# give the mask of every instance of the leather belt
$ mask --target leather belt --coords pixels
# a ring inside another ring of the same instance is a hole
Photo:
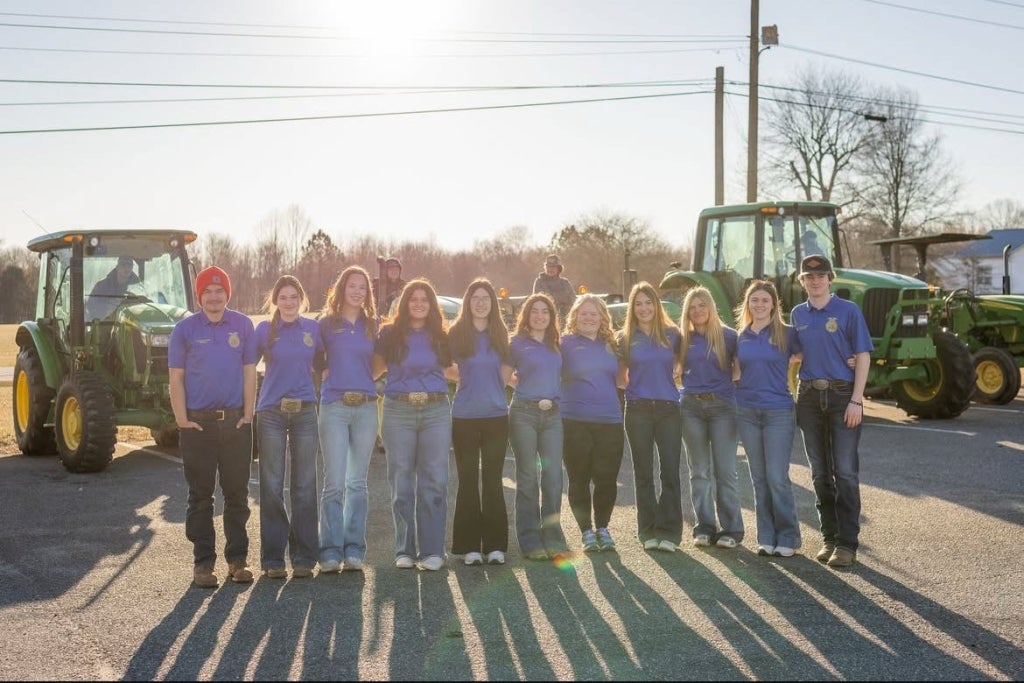
[[[678,408],[678,401],[674,401],[662,399],[626,399],[625,402],[626,406],[639,407],[653,407],[661,405],[664,405]]]
[[[707,401],[714,400],[718,397],[713,393],[689,393],[685,395],[696,399],[702,401]]]
[[[315,401],[289,398],[282,398],[278,406],[279,411],[286,414],[296,414],[302,412],[303,409],[307,407],[316,405]]]
[[[526,405],[537,408],[542,411],[548,411],[558,407],[558,403],[551,399],[529,400],[525,399],[516,399]]]
[[[842,380],[822,379],[813,379],[808,382],[811,387],[817,390],[838,389],[846,389],[852,387],[853,383],[849,381]]]
[[[424,405],[428,403],[440,401],[448,399],[448,394],[441,392],[436,393],[426,392],[410,392],[391,396],[396,400],[409,403],[412,405]]]
[[[187,410],[187,416],[191,421],[200,422],[231,421],[242,417],[244,411],[240,408],[230,408],[228,409],[202,410]]]

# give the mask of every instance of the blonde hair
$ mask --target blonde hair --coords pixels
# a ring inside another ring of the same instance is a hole
[[[594,305],[600,317],[600,322],[596,337],[608,344],[613,352],[616,350],[617,346],[609,312],[606,304],[600,297],[588,293],[578,297],[571,307],[567,317],[565,329],[567,334],[578,334],[577,318],[579,309],[585,304],[589,303]]]
[[[641,281],[634,285],[631,290],[628,299],[627,313],[622,333],[623,347],[626,362],[629,362],[629,354],[634,334],[639,328],[639,323],[635,313],[636,298],[640,294],[644,294],[649,298],[656,308],[652,323],[651,339],[657,344],[666,347],[670,346],[667,336],[667,330],[674,327],[673,322],[661,305],[660,299],[653,286],[649,282]]]
[[[362,305],[362,314],[364,318],[366,336],[371,339],[377,338],[377,316],[371,278],[368,272],[360,266],[349,266],[341,272],[329,289],[321,316],[337,320],[341,318],[344,304],[344,295],[349,279],[358,275],[363,277],[366,282],[367,292]]]
[[[737,307],[735,312],[738,332],[742,332],[752,324],[753,318],[749,308],[750,297],[755,293],[761,291],[768,293],[772,301],[772,311],[770,317],[769,325],[771,332],[771,343],[783,353],[787,352],[787,325],[782,321],[779,297],[774,284],[768,280],[755,280],[747,287],[742,301]]]
[[[703,332],[708,344],[708,355],[714,354],[722,371],[728,369],[724,330],[725,324],[721,320],[712,296],[709,290],[701,286],[690,289],[687,293],[684,300],[680,319],[681,345],[679,357],[680,364],[684,372],[686,358],[695,328],[690,320],[690,312],[693,302],[698,299],[706,303],[709,311],[709,320]]]

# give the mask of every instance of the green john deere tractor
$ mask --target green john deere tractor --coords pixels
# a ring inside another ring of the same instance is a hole
[[[941,307],[936,312],[940,324],[955,332],[966,344],[972,355],[977,377],[973,399],[979,403],[1006,404],[1015,399],[1021,388],[1021,370],[1024,366],[1024,295],[1012,295],[1009,275],[1008,248],[1003,248],[1003,294],[977,295],[967,288],[955,289],[944,296]],[[928,247],[937,244],[992,239],[988,236],[965,233],[944,232],[911,237],[882,239],[871,242],[881,247],[883,259],[887,267],[891,264],[891,251],[894,246],[907,245],[916,249],[918,274],[914,277],[925,278]]]
[[[768,202],[708,208],[699,214],[692,268],[686,271],[679,263],[666,273],[660,285],[663,298],[680,301],[687,290],[700,284],[710,290],[723,320],[732,321],[732,313],[752,278],[767,278],[774,282],[782,300],[784,314],[806,297],[797,277],[799,263],[805,255],[819,253],[831,259],[836,275],[832,290],[841,297],[854,301],[863,311],[874,345],[867,387],[872,392],[890,391],[900,408],[912,416],[924,418],[953,418],[968,408],[974,388],[975,372],[968,346],[937,320],[944,302],[919,280],[892,273],[847,268],[843,265],[837,205],[821,202]]]
[[[169,400],[168,343],[173,326],[193,308],[194,300],[186,245],[196,239],[195,232],[176,230],[83,230],[52,233],[31,240],[27,247],[41,256],[35,320],[22,322],[15,335],[19,350],[14,370],[13,389],[14,430],[20,450],[29,456],[57,453],[63,466],[72,472],[98,472],[111,462],[118,425],[148,426],[158,445],[177,444],[177,432]]]

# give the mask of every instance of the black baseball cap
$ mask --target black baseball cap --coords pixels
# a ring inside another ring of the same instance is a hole
[[[814,254],[804,257],[801,263],[801,267],[800,274],[833,274],[831,263],[825,256],[818,254]]]

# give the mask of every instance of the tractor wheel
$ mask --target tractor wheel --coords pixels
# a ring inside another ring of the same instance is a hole
[[[891,389],[898,406],[909,415],[927,419],[948,419],[960,415],[968,406],[975,389],[975,374],[973,361],[968,348],[956,335],[947,331],[941,331],[934,334],[937,357],[927,361],[929,378],[928,382],[904,381],[895,383]]]
[[[982,403],[1003,405],[1010,402],[1016,397],[1021,385],[1021,372],[1012,356],[1005,350],[993,347],[984,347],[974,354],[974,364],[977,375],[974,400]]]
[[[164,447],[177,447],[178,443],[178,430],[176,426],[165,426],[165,427],[150,430],[151,436],[154,440],[157,446]]]
[[[30,346],[22,349],[16,358],[12,385],[13,391],[12,405],[14,430],[18,446],[24,455],[53,455],[56,451],[54,428],[45,426],[55,392],[46,385],[42,364],[35,347]]]
[[[56,412],[56,437],[58,454],[63,465],[69,471],[78,473],[102,471],[111,462],[116,440],[116,423],[113,397],[108,386],[104,380],[92,372],[80,371],[64,382],[57,395]]]

